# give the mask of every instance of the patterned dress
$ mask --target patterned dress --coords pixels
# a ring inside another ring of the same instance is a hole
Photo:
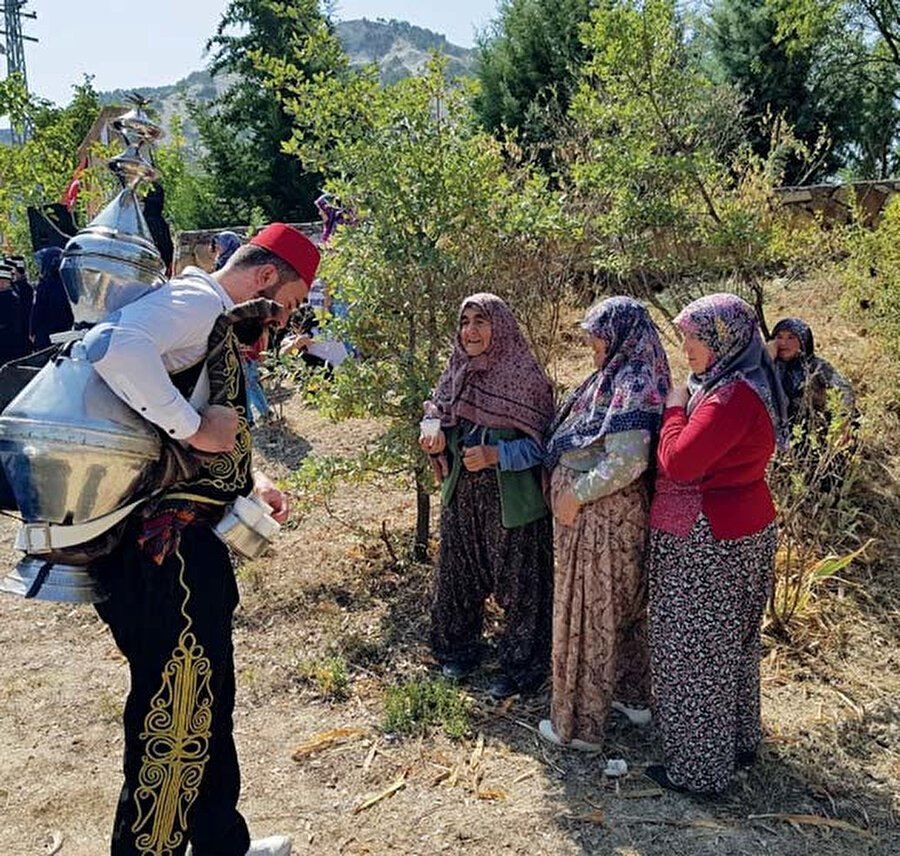
[[[562,741],[578,740],[591,744],[602,743],[606,718],[614,699],[636,709],[646,707],[649,699],[649,672],[646,623],[647,580],[644,560],[648,533],[648,499],[643,477],[669,385],[669,370],[662,343],[645,307],[633,298],[615,297],[601,301],[587,312],[581,326],[596,342],[602,342],[602,364],[567,399],[553,422],[545,463],[552,469],[551,490],[554,509],[574,499],[581,505],[571,525],[555,525],[556,566],[554,584],[551,726]]]
[[[659,472],[651,512],[650,563],[650,647],[655,713],[664,748],[666,776],[673,784],[697,792],[725,791],[739,757],[755,751],[761,739],[759,694],[760,626],[772,580],[776,542],[773,503],[764,477],[775,443],[786,438],[785,402],[763,343],[753,309],[733,294],[715,294],[690,304],[674,321],[684,332],[692,334],[711,351],[704,371],[689,377],[688,389],[693,393],[686,408],[668,407],[664,414],[658,453]]]
[[[624,488],[582,507],[572,526],[555,525],[556,570],[554,584],[551,721],[557,734],[565,741],[576,739],[591,743],[602,743],[605,722],[614,698],[630,707],[642,708],[648,705],[650,686],[646,607],[647,603],[647,581],[644,561],[647,542],[648,499],[643,479],[638,479]],[[553,473],[551,489],[554,501],[563,490],[570,489],[579,473],[560,465]]]

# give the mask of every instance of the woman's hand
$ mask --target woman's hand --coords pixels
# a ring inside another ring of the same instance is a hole
[[[463,464],[469,472],[477,472],[486,468],[494,467],[499,462],[499,450],[497,446],[484,445],[480,445],[466,448],[463,457]]]
[[[443,430],[439,430],[436,436],[432,437],[419,436],[419,445],[428,455],[440,454],[446,447],[446,437]]]
[[[765,348],[772,360],[776,360],[778,351],[777,343],[775,339],[772,339],[765,343]]]
[[[581,503],[576,497],[572,490],[567,489],[558,494],[553,504],[553,514],[557,522],[565,526],[572,526],[581,508]]]
[[[666,408],[679,407],[683,408],[687,405],[690,396],[686,385],[673,386],[667,395],[665,404]]]

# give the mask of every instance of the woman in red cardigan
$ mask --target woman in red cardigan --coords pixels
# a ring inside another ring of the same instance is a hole
[[[658,448],[658,479],[650,517],[650,623],[651,669],[658,722],[665,752],[665,766],[653,765],[645,772],[660,785],[675,790],[718,792],[725,789],[736,766],[752,764],[761,738],[759,688],[760,626],[772,578],[776,543],[775,510],[765,478],[765,469],[777,443],[786,444],[785,401],[751,306],[733,294],[713,294],[689,304],[675,320],[691,370],[687,385],[673,389],[667,398]]]

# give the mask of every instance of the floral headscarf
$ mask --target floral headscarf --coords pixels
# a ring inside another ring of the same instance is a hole
[[[688,389],[692,394],[686,410],[689,414],[708,396],[717,389],[736,380],[743,380],[760,396],[772,421],[776,439],[780,448],[787,448],[788,430],[785,395],[777,378],[773,362],[765,348],[757,317],[752,307],[736,295],[725,293],[717,293],[696,300],[683,309],[674,322],[683,332],[691,332],[712,351],[713,357],[710,365],[700,374],[691,373],[688,379]]]
[[[472,358],[467,355],[458,332],[448,366],[440,378],[428,409],[436,412],[445,427],[456,425],[462,417],[480,426],[496,428],[516,428],[542,444],[545,431],[553,415],[553,397],[551,384],[530,349],[513,314],[503,300],[491,293],[479,293],[467,297],[460,306],[459,319],[467,307],[478,306],[491,320],[491,338],[489,346],[483,354]]]
[[[598,303],[589,310],[581,325],[589,334],[603,340],[607,347],[605,364],[591,375],[570,395],[551,425],[545,463],[548,468],[553,468],[565,452],[595,446],[605,435],[642,428],[653,433],[658,432],[665,400],[670,384],[670,373],[667,358],[657,331],[645,307],[638,301],[628,297],[613,297]]]

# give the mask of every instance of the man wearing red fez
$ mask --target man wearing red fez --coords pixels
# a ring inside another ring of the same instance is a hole
[[[290,513],[287,498],[266,476],[252,469],[244,380],[239,352],[242,325],[251,329],[286,317],[306,296],[320,260],[317,248],[304,234],[286,224],[274,223],[236,250],[224,267],[211,275],[194,266],[95,325],[83,339],[89,360],[113,391],[185,452],[192,473],[134,513],[117,548],[99,565],[99,576],[110,597],[96,608],[130,663],[131,685],[125,711],[124,782],[113,827],[112,856],[183,855],[189,844],[193,856],[289,856],[291,839],[279,836],[251,841],[246,823],[236,808],[241,778],[231,729],[235,687],[231,622],[239,596],[228,550],[213,530],[235,498],[255,493],[271,507],[274,519],[282,523]]]

